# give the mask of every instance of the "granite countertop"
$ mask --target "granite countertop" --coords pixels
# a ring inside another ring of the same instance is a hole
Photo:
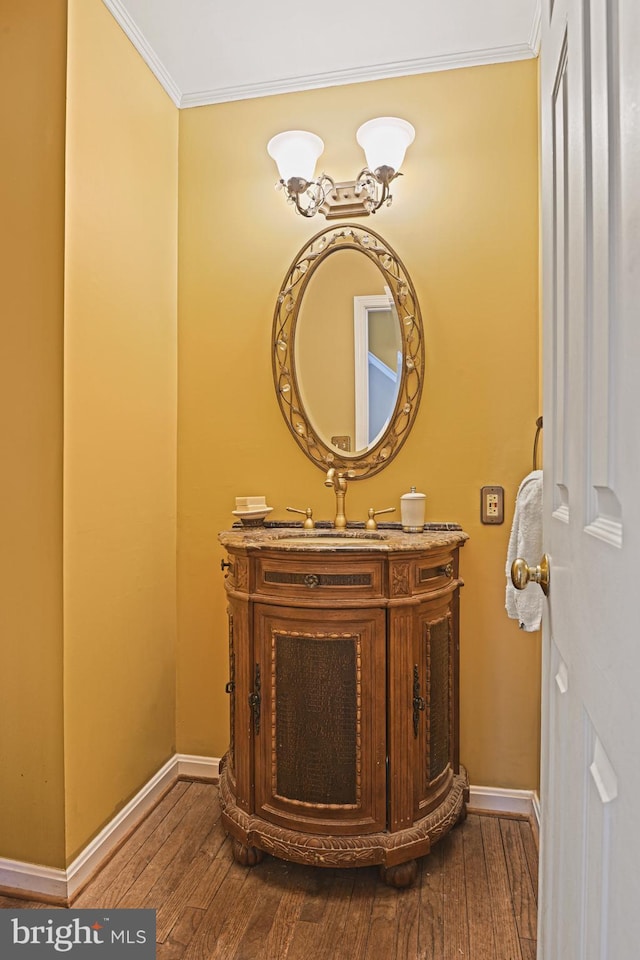
[[[349,524],[345,530],[335,530],[329,521],[318,521],[314,529],[304,529],[302,524],[293,524],[273,522],[255,527],[244,527],[239,525],[218,534],[219,541],[225,547],[252,551],[274,549],[290,552],[311,551],[347,552],[351,553],[362,550],[368,552],[411,552],[428,550],[437,547],[462,546],[469,536],[456,523],[426,523],[422,533],[405,533],[399,523],[379,524],[376,531],[366,530],[363,523]]]

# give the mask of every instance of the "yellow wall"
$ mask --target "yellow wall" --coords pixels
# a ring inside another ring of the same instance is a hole
[[[312,128],[327,144],[320,165],[339,181],[355,175],[363,163],[353,134],[360,123],[374,115],[401,115],[413,123],[418,133],[394,190],[394,204],[370,221],[401,257],[415,284],[425,324],[427,367],[422,405],[412,433],[396,460],[375,478],[349,485],[347,517],[365,519],[368,506],[396,505],[412,484],[427,493],[427,519],[459,521],[472,537],[462,553],[462,757],[473,783],[525,788],[538,785],[539,637],[521,633],[504,612],[504,564],[516,490],[531,465],[532,440],[538,408],[537,63],[529,61],[423,75],[186,110],[180,113],[179,252],[178,557],[178,750],[189,753],[221,755],[227,742],[227,635],[217,531],[229,527],[236,494],[265,494],[277,518],[287,518],[285,506],[313,506],[316,517],[330,518],[335,504],[319,470],[300,452],[280,415],[272,383],[270,337],[276,295],[294,254],[325,222],[299,218],[272,187],[277,172],[264,147],[270,137],[284,128]],[[506,523],[486,528],[479,523],[480,486],[502,484],[506,492]]]
[[[4,0],[0,12],[0,83],[2,87],[0,171],[1,210],[0,251],[1,342],[0,355],[0,436],[3,442],[0,482],[0,856],[59,865],[64,853],[62,728],[62,384],[66,18],[66,0]]]
[[[368,318],[369,334],[369,350],[391,370],[396,371],[398,364],[398,354],[401,344],[398,332],[398,320],[396,310],[375,309]]]
[[[99,0],[14,0],[0,10],[0,75],[6,90],[21,93],[4,99],[0,172],[3,185],[1,394],[3,453],[0,494],[4,508],[0,544],[2,675],[0,694],[0,856],[62,868],[175,751],[175,649],[177,325],[177,111]]]
[[[178,112],[100,0],[69,0],[69,34],[65,288],[64,527],[66,858],[71,859],[175,751],[175,668],[177,209]]]

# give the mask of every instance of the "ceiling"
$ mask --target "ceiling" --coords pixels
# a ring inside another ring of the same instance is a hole
[[[539,44],[540,0],[372,0],[323,0],[317,8],[284,0],[103,0],[178,107],[186,107],[466,66],[536,57]]]

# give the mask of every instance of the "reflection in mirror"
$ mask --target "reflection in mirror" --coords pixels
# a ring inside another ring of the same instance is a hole
[[[384,293],[383,276],[373,262],[360,250],[333,251],[310,278],[298,316],[295,335],[295,366],[301,401],[318,436],[328,446],[352,455],[360,454],[373,446],[388,424],[395,406],[401,373],[398,369],[398,353],[402,357],[399,321],[390,291]]]
[[[421,394],[424,363],[423,333],[418,303],[409,277],[395,252],[373,231],[350,225],[326,230],[316,236],[297,254],[278,295],[273,327],[273,370],[278,401],[289,428],[306,455],[325,471],[329,466],[346,469],[354,479],[374,475],[399,451],[415,418]]]
[[[355,361],[354,377],[355,391],[355,425],[356,447],[358,451],[369,449],[376,444],[387,428],[396,403],[402,375],[402,356],[399,320],[391,292],[385,286],[385,294],[366,297],[354,296],[354,327]]]

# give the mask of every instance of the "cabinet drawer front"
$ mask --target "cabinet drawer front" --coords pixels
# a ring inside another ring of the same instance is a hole
[[[413,589],[416,594],[424,594],[441,589],[454,581],[457,576],[457,552],[442,555],[436,558],[426,558],[415,563]]]
[[[383,560],[345,560],[343,556],[333,559],[319,557],[277,559],[261,558],[258,562],[256,582],[256,593],[268,596],[284,596],[294,599],[313,601],[332,599],[375,599],[383,596]]]

